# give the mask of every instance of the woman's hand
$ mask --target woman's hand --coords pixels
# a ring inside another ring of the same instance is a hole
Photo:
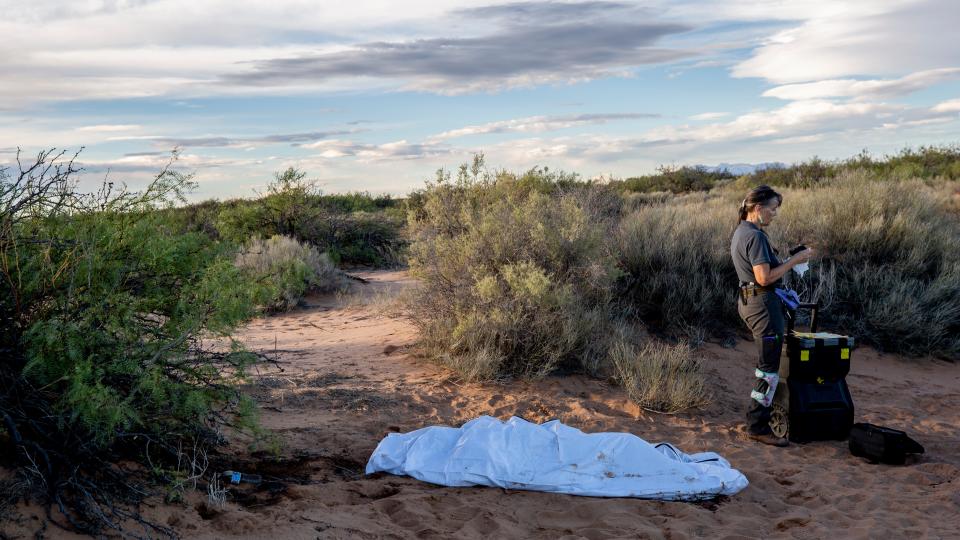
[[[763,286],[767,286],[779,280],[792,268],[799,264],[805,263],[817,254],[813,248],[806,248],[806,249],[793,255],[783,264],[771,269],[769,264],[765,263],[752,266],[756,284]]]
[[[790,259],[795,265],[803,263],[808,261],[812,259],[816,254],[814,249],[809,247],[793,255]]]

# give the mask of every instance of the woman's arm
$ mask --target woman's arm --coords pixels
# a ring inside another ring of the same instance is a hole
[[[766,263],[752,266],[757,285],[764,286],[774,283],[780,279],[792,268],[798,264],[805,262],[811,259],[815,252],[812,248],[808,248],[794,255],[787,261],[781,265],[771,269],[769,264]]]

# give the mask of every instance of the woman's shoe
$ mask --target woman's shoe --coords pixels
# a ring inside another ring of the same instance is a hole
[[[761,443],[778,447],[785,447],[789,445],[789,440],[783,437],[778,437],[771,433],[767,433],[765,434],[748,434],[749,438]]]

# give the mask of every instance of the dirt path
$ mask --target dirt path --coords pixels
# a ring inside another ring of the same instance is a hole
[[[310,307],[254,321],[242,335],[251,348],[277,351],[285,371],[265,370],[249,390],[263,406],[263,423],[284,441],[280,459],[240,452],[235,467],[273,479],[258,487],[232,487],[225,509],[210,508],[199,493],[186,505],[163,505],[146,509],[146,514],[171,525],[187,538],[729,538],[958,538],[960,512],[960,366],[931,360],[908,360],[858,348],[849,381],[857,408],[857,419],[906,429],[926,446],[928,454],[904,467],[872,465],[850,455],[844,442],[820,442],[777,449],[748,442],[740,424],[752,375],[752,343],[740,342],[732,350],[709,344],[700,350],[715,389],[714,405],[704,412],[663,416],[638,409],[617,387],[581,376],[549,378],[540,382],[463,384],[451,373],[411,354],[417,336],[413,327],[401,319],[381,315],[381,305],[331,296],[307,299]],[[485,488],[444,488],[402,477],[362,474],[366,460],[384,434],[438,424],[457,425],[485,413],[505,419],[514,414],[537,422],[555,418],[586,431],[630,431],[651,442],[670,441],[686,452],[710,450],[720,453],[748,477],[752,485],[731,499],[699,504],[620,499],[601,499]],[[364,273],[371,282],[360,289],[370,298],[396,291],[411,282],[400,272]]]

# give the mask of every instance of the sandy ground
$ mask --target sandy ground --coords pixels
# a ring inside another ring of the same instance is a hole
[[[279,460],[262,453],[238,451],[232,468],[265,476],[263,485],[230,487],[225,507],[214,507],[198,492],[185,504],[147,506],[143,513],[174,528],[185,538],[672,538],[960,538],[960,366],[934,360],[908,360],[863,348],[855,350],[849,382],[857,409],[856,419],[906,430],[926,447],[927,453],[901,467],[870,464],[849,454],[846,442],[818,442],[779,449],[746,440],[741,421],[752,381],[753,343],[740,341],[731,349],[709,344],[700,349],[714,389],[713,405],[707,410],[669,416],[640,410],[618,387],[582,376],[553,377],[539,382],[462,383],[454,374],[415,355],[416,331],[407,321],[384,314],[382,298],[411,283],[403,272],[363,272],[370,283],[359,288],[367,300],[340,296],[310,297],[306,308],[253,321],[241,335],[251,348],[276,352],[284,370],[264,369],[248,390],[263,406],[262,423],[284,441]],[[445,488],[391,475],[362,475],[367,459],[384,434],[440,424],[457,425],[483,414],[505,419],[514,414],[538,422],[556,418],[585,431],[629,431],[651,442],[669,441],[685,452],[717,451],[748,477],[751,486],[733,497],[699,503],[593,498],[486,488]]]

